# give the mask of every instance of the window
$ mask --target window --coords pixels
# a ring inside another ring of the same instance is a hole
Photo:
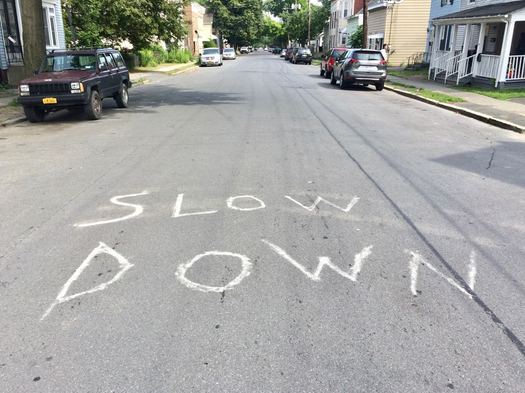
[[[121,67],[125,67],[125,63],[120,53],[113,52],[112,55],[114,59],[114,60],[119,68]]]
[[[1,34],[3,34],[5,46],[9,63],[23,63],[22,45],[19,32],[17,11],[15,3],[15,0],[0,0],[0,17],[3,29]]]
[[[449,5],[453,5],[454,1],[455,0],[441,0],[441,7]]]
[[[114,60],[110,53],[105,53],[106,59],[106,61],[110,69],[117,68],[116,62]]]
[[[98,56],[98,60],[99,70],[103,71],[108,69],[108,67],[105,56],[103,54],[99,54]]]
[[[48,4],[44,3],[43,7],[44,29],[44,33],[46,45],[46,49],[55,49],[59,47],[56,16],[55,7],[53,4]]]
[[[40,70],[42,72],[58,72],[70,70],[95,70],[96,64],[96,60],[94,55],[78,55],[60,54],[47,56]]]

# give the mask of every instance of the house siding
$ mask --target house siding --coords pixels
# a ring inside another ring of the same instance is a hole
[[[461,0],[461,10],[464,10],[473,8],[492,4],[502,3],[513,2],[517,0],[475,0],[475,2],[470,3],[470,0]]]
[[[405,0],[392,7],[389,7],[386,15],[385,38],[384,42],[390,45],[389,65],[397,66],[407,64],[410,57],[419,53],[425,52],[427,41],[427,35],[428,21],[430,16],[431,0]]]
[[[63,20],[64,22],[62,11],[61,1],[57,0],[55,3],[55,9],[57,20],[57,29],[59,41],[59,47],[63,49],[67,48],[66,47],[65,32],[64,25]]]
[[[378,8],[369,11],[368,24],[368,34],[369,36],[382,33],[385,34],[385,27],[387,14],[387,10],[385,6],[385,8]]]

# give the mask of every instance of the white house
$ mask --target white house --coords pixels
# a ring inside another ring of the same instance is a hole
[[[435,18],[432,22],[434,26],[434,36],[429,71],[429,78],[442,79],[446,82],[451,81],[457,84],[469,82],[489,84],[499,88],[518,87],[525,87],[525,0],[462,0],[461,11]]]

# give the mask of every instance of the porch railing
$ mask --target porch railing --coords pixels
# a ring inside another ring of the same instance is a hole
[[[458,73],[459,65],[460,60],[463,54],[459,54],[447,59],[446,64],[446,70],[444,82],[446,84],[448,78],[453,75],[457,73]]]
[[[509,56],[509,60],[507,68],[506,77],[507,80],[514,80],[525,79],[525,55],[513,55]]]
[[[477,76],[489,78],[497,78],[497,75],[499,66],[500,56],[496,55],[492,55],[480,54],[480,61],[477,68]]]
[[[431,64],[429,68],[429,73],[428,78],[430,79],[432,76],[432,71],[434,71],[433,79],[435,80],[438,74],[439,74],[446,71],[446,67],[448,56],[449,58],[449,53],[447,52],[439,54],[439,52],[438,52],[432,57],[431,62]]]
[[[459,84],[460,80],[466,77],[473,75],[473,63],[476,56],[476,54],[467,57],[459,60],[458,67],[458,72],[457,79],[456,83]]]

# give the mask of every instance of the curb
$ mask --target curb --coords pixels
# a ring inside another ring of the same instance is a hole
[[[7,120],[1,123],[0,122],[0,126],[5,127],[19,123],[26,121],[26,117],[24,116],[20,117],[19,117]]]
[[[385,89],[410,98],[442,108],[477,120],[492,125],[505,129],[520,133],[525,133],[525,127],[519,125],[505,120],[500,119],[478,112],[453,105],[444,103],[409,92],[386,85],[384,85]]]
[[[175,75],[195,70],[200,67],[197,65],[191,65],[193,66],[189,66],[180,70],[170,71],[166,72],[166,74],[174,76]]]

